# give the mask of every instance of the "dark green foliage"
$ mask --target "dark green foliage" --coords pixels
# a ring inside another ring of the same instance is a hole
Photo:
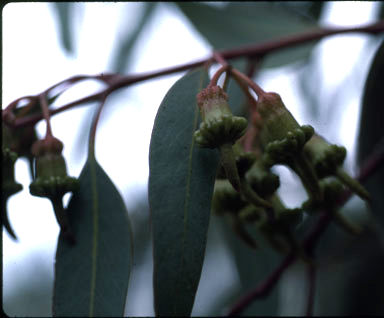
[[[163,99],[156,117],[151,139],[149,159],[150,170],[149,183],[149,199],[153,234],[154,254],[154,285],[155,311],[157,315],[166,316],[188,316],[191,312],[201,273],[205,250],[210,214],[210,209],[214,183],[218,162],[218,155],[217,150],[202,149],[196,145],[194,138],[194,131],[198,128],[199,114],[195,95],[207,84],[207,74],[204,70],[200,69],[189,73],[174,84]]]
[[[71,227],[76,239],[75,246],[68,244],[61,235],[59,239],[56,255],[53,309],[54,316],[123,316],[132,262],[132,247],[130,223],[125,205],[117,189],[102,168],[94,158],[89,157],[79,177],[79,189],[73,195],[68,205],[67,211]]]
[[[268,2],[256,2],[229,3],[222,8],[217,8],[206,4],[198,3],[176,2],[177,5],[200,33],[204,36],[215,49],[226,49],[249,44],[256,44],[261,43],[300,32],[306,32],[317,27],[317,23],[309,19],[304,18],[293,12],[290,12]],[[301,46],[282,50],[267,57],[266,61],[263,62],[263,67],[274,67],[283,65],[297,61],[308,57],[313,48],[313,44],[307,44]]]
[[[58,33],[60,37],[61,44],[64,49],[68,54],[74,54],[73,39],[73,31],[71,30],[72,24],[72,20],[71,20],[73,13],[73,8],[74,4],[70,2],[58,2],[53,4],[54,8],[57,12],[58,16],[58,25],[59,31]]]
[[[384,41],[382,41],[376,53],[366,80],[364,91],[360,124],[360,130],[358,142],[358,158],[360,165],[372,154],[381,152],[381,156],[383,156],[384,146],[384,132],[383,128],[384,108],[384,91],[383,87],[384,79]],[[371,206],[374,214],[384,227],[384,197],[383,193],[384,185],[384,166],[381,166],[371,178],[367,182],[363,183],[372,196],[372,201]]]

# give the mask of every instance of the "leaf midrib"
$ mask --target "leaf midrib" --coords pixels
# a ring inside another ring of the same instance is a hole
[[[98,197],[98,193],[96,181],[96,174],[95,167],[96,163],[95,158],[88,158],[88,163],[90,166],[91,183],[92,199],[92,206],[93,224],[92,247],[91,259],[92,265],[90,295],[90,299],[89,316],[93,317],[94,313],[95,295],[96,284],[97,262],[98,237],[98,212],[99,206]]]
[[[184,274],[185,263],[186,265],[185,254],[186,236],[188,224],[189,209],[190,197],[190,188],[192,173],[192,164],[193,152],[195,143],[194,136],[194,132],[197,126],[198,120],[198,116],[199,112],[198,107],[194,104],[195,107],[193,123],[193,127],[191,137],[192,142],[190,148],[188,157],[187,180],[185,189],[186,197],[184,207],[184,227],[182,245],[182,268],[183,270],[179,272]],[[203,82],[205,73],[203,72],[200,78],[199,87],[196,93],[202,89]],[[179,278],[178,282],[182,282],[183,280]],[[179,286],[178,290],[181,288]],[[177,307],[177,304],[174,305]]]

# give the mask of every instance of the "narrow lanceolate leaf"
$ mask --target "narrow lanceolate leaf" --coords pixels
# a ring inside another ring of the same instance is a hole
[[[129,34],[123,38],[121,42],[119,42],[118,48],[114,51],[115,56],[112,60],[112,66],[111,68],[112,72],[118,72],[122,73],[126,70],[130,63],[132,58],[133,49],[137,41],[140,36],[153,15],[154,10],[158,4],[155,2],[143,2],[142,5],[144,6],[143,13],[137,23],[134,27],[133,30],[129,30]],[[132,10],[131,6],[127,6],[128,10]],[[127,24],[132,21],[127,20]]]
[[[207,73],[200,69],[189,73],[174,84],[163,100],[157,113],[151,139],[149,159],[150,168],[149,183],[149,199],[152,222],[154,253],[154,295],[156,316],[190,316],[201,273],[205,251],[214,181],[218,164],[218,150],[203,149],[199,148],[194,141],[193,134],[198,127],[199,112],[196,103],[196,94],[207,85]]]
[[[359,137],[358,158],[360,165],[370,156],[379,156],[380,152],[382,157],[384,146],[384,132],[383,128],[384,108],[384,92],[383,88],[384,78],[384,41],[382,41],[373,59],[366,81],[363,95]],[[384,165],[380,165],[382,166],[363,184],[370,193],[372,197],[371,207],[372,211],[384,227],[384,199],[383,195],[384,181]]]
[[[71,21],[73,10],[73,3],[67,2],[61,2],[57,3],[53,3],[53,8],[57,11],[58,17],[58,22],[59,32],[61,44],[66,52],[66,53],[71,54],[73,53],[73,39],[71,28]]]
[[[90,155],[79,177],[79,189],[73,195],[68,205],[67,211],[72,229],[76,238],[76,245],[70,246],[60,234],[56,255],[53,312],[54,316],[81,316],[85,317],[100,316],[123,316],[132,261],[132,246],[131,229],[127,211],[124,203],[117,189],[93,156]]]

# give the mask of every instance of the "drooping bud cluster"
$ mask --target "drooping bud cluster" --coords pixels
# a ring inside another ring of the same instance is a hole
[[[363,198],[368,198],[368,194],[358,182],[346,174],[341,168],[347,152],[344,147],[329,144],[315,134],[314,128],[309,125],[300,125],[286,107],[278,93],[256,92],[258,96],[255,120],[251,125],[257,125],[258,139],[255,144],[262,146],[254,152],[244,152],[239,140],[247,127],[245,119],[233,116],[227,102],[228,96],[219,86],[209,86],[198,95],[198,103],[203,121],[199,130],[195,132],[195,140],[202,147],[219,148],[221,152],[221,162],[225,175],[219,171],[214,190],[212,210],[219,215],[230,216],[232,227],[235,232],[245,243],[254,248],[258,246],[253,237],[243,225],[248,224],[254,225],[274,249],[281,252],[294,251],[308,262],[309,257],[303,250],[295,236],[295,228],[302,222],[305,212],[311,213],[326,209],[331,210],[336,222],[351,233],[357,234],[361,232],[359,227],[350,222],[337,211],[338,201],[343,190],[339,182],[329,181],[328,177],[336,177]],[[270,170],[275,165],[284,164],[298,175],[308,195],[308,200],[299,207],[291,209],[286,207],[277,193],[280,183],[280,178]],[[247,140],[248,150],[253,140]]]
[[[313,166],[309,161],[308,157],[303,150],[305,145],[314,133],[313,127],[309,125],[300,126],[296,120],[284,104],[280,96],[276,92],[262,94],[257,103],[262,122],[261,143],[264,145],[265,153],[264,159],[267,165],[284,164],[291,168],[300,178],[309,196],[317,199],[321,199],[321,190],[318,184],[318,179]]]

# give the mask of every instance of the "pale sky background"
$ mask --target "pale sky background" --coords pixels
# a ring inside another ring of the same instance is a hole
[[[140,3],[77,3],[86,10],[75,10],[75,58],[67,57],[58,43],[57,30],[51,7],[46,3],[10,3],[3,8],[3,53],[2,70],[3,108],[18,97],[38,93],[55,83],[76,74],[94,74],[104,72],[115,42],[116,30],[121,19],[135,21],[141,8]],[[105,125],[100,126],[96,138],[96,157],[124,196],[128,209],[135,204],[136,191],[144,193],[147,187],[149,142],[153,123],[158,107],[168,89],[181,75],[177,74],[147,82],[119,91],[118,96],[127,96],[126,105],[121,105],[121,98],[110,98],[106,108],[113,108]],[[10,199],[8,203],[9,218],[20,241],[14,242],[3,229],[3,286],[5,299],[12,289],[24,284],[34,274],[27,265],[33,260],[38,259],[51,270],[52,278],[56,245],[59,228],[48,200],[31,196],[28,191],[29,181],[27,161],[18,160],[16,166],[16,180],[24,185],[24,190]],[[210,46],[197,32],[190,28],[189,22],[177,11],[160,4],[152,21],[147,27],[147,36],[140,40],[140,51],[136,50],[133,72],[138,73],[192,61],[210,55]],[[337,85],[359,57],[367,37],[360,35],[342,35],[323,40],[316,50],[316,54],[323,54],[322,61],[324,73],[329,87]],[[92,106],[86,106],[52,117],[53,133],[65,143],[64,155],[67,159],[69,174],[77,177],[84,163],[86,146],[82,145],[83,154],[75,154],[73,139],[78,135],[82,117],[87,114],[86,110]],[[373,20],[373,9],[379,3],[367,2],[332,2],[322,18],[323,25],[359,25]],[[295,107],[295,93],[289,88],[296,83],[290,68],[271,70],[262,74],[259,83],[267,90],[274,90],[278,87],[287,105],[300,122],[304,119]],[[360,92],[356,92],[345,106],[345,115],[340,120],[340,134],[335,136],[333,142],[344,144],[350,149],[348,167],[352,172],[354,168],[353,156],[354,152]],[[217,254],[223,271],[202,274],[215,275],[215,279],[210,281],[211,285],[199,287],[194,314],[202,313],[208,304],[203,293],[226,289],[238,277],[233,272],[231,262],[224,249]],[[144,283],[127,305],[127,315],[153,315],[151,281],[152,264],[136,271],[137,279],[142,279]],[[98,86],[84,84],[73,88],[73,92],[62,98],[62,103],[76,96],[84,96],[85,91],[91,91]],[[45,125],[42,121],[37,128],[41,136],[45,133]],[[328,133],[325,124],[316,128],[323,134]],[[119,141],[126,145],[118,150]],[[294,204],[287,195],[287,204]],[[282,189],[289,190],[283,182]],[[16,310],[9,315],[19,315]],[[126,6],[132,6],[132,11],[127,10]]]

